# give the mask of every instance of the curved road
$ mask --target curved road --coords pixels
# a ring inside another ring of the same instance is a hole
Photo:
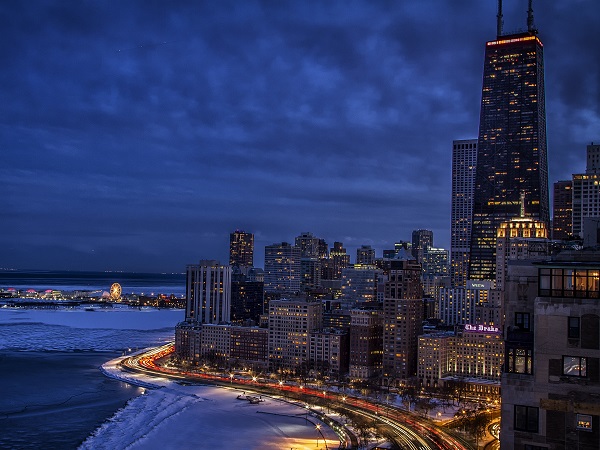
[[[368,419],[384,425],[387,429],[392,431],[393,438],[402,449],[417,450],[473,450],[472,446],[428,421],[393,407],[334,392],[313,389],[303,386],[290,385],[282,382],[273,382],[232,376],[224,376],[202,373],[194,373],[175,370],[158,365],[156,361],[174,352],[174,347],[171,343],[143,353],[126,358],[121,361],[121,367],[129,371],[141,372],[150,375],[190,381],[200,381],[213,384],[230,386],[233,384],[249,386],[256,391],[284,396],[288,393],[297,396],[305,396],[314,398],[326,399],[331,403],[335,402],[341,407],[347,408]],[[355,446],[355,442],[348,444],[350,448]]]

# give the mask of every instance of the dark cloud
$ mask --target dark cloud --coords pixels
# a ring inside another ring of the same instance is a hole
[[[4,219],[0,221],[1,267],[175,271],[200,258],[227,259],[228,233],[239,227],[256,233],[257,263],[262,264],[262,247],[309,230],[329,241],[342,240],[351,251],[360,244],[372,244],[380,251],[419,228],[433,229],[437,246],[449,247],[450,157],[452,140],[477,136],[484,43],[495,36],[495,2],[429,0],[421,2],[293,2],[89,2],[40,0],[27,2],[8,1],[0,4],[3,44],[0,48],[0,195]],[[585,143],[600,139],[599,30],[595,23],[600,8],[595,0],[534,2],[536,21],[545,47],[550,183],[584,169]],[[504,2],[506,31],[525,27],[526,2]]]

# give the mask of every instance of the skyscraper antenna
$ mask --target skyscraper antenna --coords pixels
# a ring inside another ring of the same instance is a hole
[[[529,0],[527,23],[528,31],[534,33],[538,31],[535,29],[533,13],[532,2],[534,0]]]
[[[497,37],[501,37],[503,32],[503,23],[502,4],[502,0],[498,0],[498,4],[497,25]]]

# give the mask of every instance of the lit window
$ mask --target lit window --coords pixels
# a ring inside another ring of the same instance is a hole
[[[577,429],[580,430],[589,431],[593,431],[592,426],[592,417],[591,415],[581,414],[577,414]]]
[[[567,376],[580,377],[587,377],[587,357],[563,356],[563,375]]]

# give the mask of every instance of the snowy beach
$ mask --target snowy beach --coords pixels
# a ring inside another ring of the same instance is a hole
[[[208,386],[182,385],[169,380],[121,371],[117,365],[121,357],[103,365],[103,370],[109,377],[133,384],[154,387],[146,390],[145,394],[132,400],[82,444],[81,450],[127,448],[132,449],[199,448],[260,449],[280,449],[284,448],[305,449],[326,448],[323,436],[327,441],[327,448],[338,448],[339,438],[327,425],[307,413],[305,408],[262,395],[263,402],[253,404],[236,398],[245,391],[239,389]]]

